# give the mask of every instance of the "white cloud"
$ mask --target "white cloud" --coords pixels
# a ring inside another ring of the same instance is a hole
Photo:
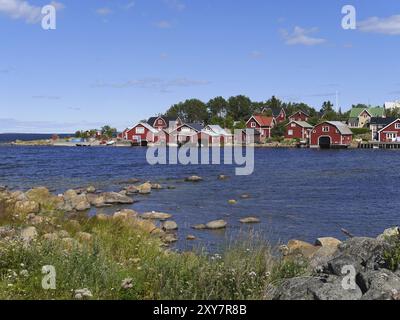
[[[281,33],[287,45],[301,45],[312,46],[322,44],[326,42],[326,40],[322,38],[320,38],[312,37],[311,34],[317,33],[318,29],[318,28],[305,29],[298,26],[297,25],[292,33],[290,33],[286,30],[281,30]]]
[[[172,27],[172,26],[171,22],[170,22],[166,20],[162,20],[157,22],[156,21],[155,26],[161,29],[168,29]]]
[[[27,1],[21,0],[0,0],[0,12],[14,19],[21,19],[28,23],[37,23],[41,21],[42,17],[42,12],[41,14],[42,7],[38,6],[32,5]],[[53,1],[49,3],[55,6],[56,9],[59,10],[63,9],[65,6],[61,3]]]
[[[110,8],[106,7],[101,7],[103,8],[98,8],[96,11],[97,14],[102,16],[106,16],[112,14],[113,12]]]
[[[159,78],[143,78],[145,79],[129,80],[124,82],[116,83],[97,82],[93,87],[102,88],[112,88],[117,89],[132,88],[153,89],[158,90],[164,92],[174,87],[187,87],[207,85],[210,84],[210,81],[202,80],[197,80],[185,78],[178,78],[170,80],[167,80]]]
[[[386,18],[372,17],[358,23],[357,26],[358,29],[363,32],[376,33],[390,35],[400,35],[400,15],[395,15]]]

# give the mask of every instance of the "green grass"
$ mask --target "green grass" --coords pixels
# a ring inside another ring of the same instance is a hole
[[[135,223],[112,219],[104,221],[83,216],[77,218],[79,225],[73,224],[59,212],[45,213],[53,218],[50,222],[37,226],[39,234],[66,230],[75,238],[78,231],[89,232],[93,237],[92,241],[78,244],[72,248],[66,247],[61,240],[50,242],[39,239],[29,245],[24,244],[19,241],[0,241],[0,299],[73,299],[75,290],[86,288],[92,292],[94,299],[164,299],[168,300],[199,299],[235,300],[240,299],[265,299],[267,287],[286,278],[304,274],[307,269],[305,263],[280,259],[266,242],[256,236],[249,236],[231,243],[221,250],[221,254],[208,254],[205,249],[180,253],[169,250],[157,236],[149,234],[146,229]],[[53,265],[56,270],[56,290],[43,290],[41,284],[43,276],[42,267],[46,265]],[[11,224],[17,229],[26,225],[23,221],[14,221],[10,224],[10,211],[3,210],[3,219],[0,219],[0,225]],[[120,286],[125,278],[132,278],[132,288],[125,289]]]

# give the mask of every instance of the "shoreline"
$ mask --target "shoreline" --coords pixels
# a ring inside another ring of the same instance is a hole
[[[344,241],[329,237],[318,238],[314,244],[295,239],[274,249],[262,239],[258,240],[250,234],[247,240],[241,239],[232,247],[215,254],[199,251],[172,252],[170,245],[178,241],[175,235],[180,229],[174,222],[172,214],[156,212],[139,213],[130,209],[120,210],[111,215],[100,214],[90,217],[85,213],[93,203],[97,207],[134,203],[137,196],[151,192],[152,188],[159,189],[158,185],[148,182],[141,184],[133,179],[136,184],[124,188],[121,192],[97,193],[93,186],[77,190],[71,189],[59,195],[53,195],[47,188],[39,187],[25,191],[12,191],[0,186],[0,250],[8,269],[14,272],[15,276],[3,278],[0,285],[7,288],[0,293],[2,297],[19,298],[19,285],[36,290],[21,291],[35,299],[99,299],[118,298],[143,299],[147,298],[157,299],[176,298],[172,292],[180,293],[182,288],[178,280],[166,291],[156,275],[160,273],[167,279],[174,279],[188,273],[193,273],[189,281],[193,281],[191,288],[184,297],[189,300],[200,296],[206,299],[210,287],[217,292],[213,299],[237,299],[225,286],[219,287],[219,277],[226,273],[226,277],[232,277],[232,267],[246,280],[240,283],[234,283],[236,293],[244,299],[271,300],[361,300],[400,299],[400,227],[389,228],[376,238],[354,237],[343,229],[348,239]],[[40,259],[54,263],[61,278],[66,276],[72,285],[57,290],[49,296],[48,292],[34,286],[35,275],[42,271]],[[356,275],[354,288],[349,290],[341,285],[347,273],[343,273],[343,265],[353,268]],[[222,219],[199,226],[192,226],[198,230],[224,230],[229,227]],[[144,277],[152,289],[144,295],[134,289]],[[112,266],[113,272],[107,276],[113,279],[111,283],[104,278],[103,268]],[[107,262],[93,256],[94,247],[107,257]],[[198,278],[204,276],[204,271],[211,287],[205,286],[203,280],[196,282]],[[187,183],[199,182],[200,176],[186,178]],[[105,285],[98,289],[94,284],[99,279],[103,279]],[[93,257],[86,268],[79,268],[77,264],[85,264],[89,257]],[[95,282],[81,282],[92,275]],[[247,223],[258,223],[254,218],[248,217]],[[186,241],[195,241],[195,237],[187,235]],[[380,282],[383,276],[387,279],[384,285]],[[22,257],[32,257],[28,259],[18,260]],[[84,290],[88,295],[81,297]],[[253,261],[262,261],[259,265]]]
[[[65,141],[61,142],[54,142],[50,140],[34,140],[32,141],[17,141],[0,143],[0,146],[26,146],[33,147],[37,146],[48,147],[67,147],[90,148],[95,147],[110,148],[114,147],[119,148],[135,148],[158,147],[163,146],[161,145],[137,146],[133,146],[129,143],[125,142],[118,142],[112,145],[101,144],[97,141],[94,143],[84,143],[80,144],[76,142],[69,142]],[[296,143],[287,143],[271,142],[269,143],[260,144],[242,145],[226,145],[233,147],[244,147],[259,148],[282,149],[314,149],[307,146],[300,146]],[[346,148],[330,148],[333,149],[343,149],[341,150],[350,149],[361,149],[359,145],[354,144]],[[218,147],[222,149],[225,146],[219,145],[212,145],[208,146],[203,146],[199,148],[213,148]],[[178,146],[167,146],[173,148]]]

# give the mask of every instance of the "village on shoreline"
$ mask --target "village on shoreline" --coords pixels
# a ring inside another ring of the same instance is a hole
[[[206,105],[209,116],[201,121],[202,117],[197,114],[202,107],[199,100],[188,100],[172,107],[163,115],[159,115],[139,122],[121,132],[109,126],[105,126],[100,130],[78,131],[74,137],[60,139],[56,134],[51,140],[31,141],[15,141],[14,145],[41,145],[91,147],[96,146],[113,146],[122,147],[163,145],[173,147],[189,146],[210,147],[235,146],[303,148],[342,149],[349,148],[400,149],[400,102],[385,103],[383,107],[373,107],[361,104],[353,105],[350,111],[343,113],[339,110],[337,113],[330,102],[325,102],[319,112],[305,104],[287,104],[273,97],[264,104],[260,104],[241,115],[229,115],[229,109],[223,107],[224,103],[232,103],[231,109],[244,104],[245,96],[232,97],[227,102],[221,97],[213,99]],[[236,99],[235,104],[229,101]]]

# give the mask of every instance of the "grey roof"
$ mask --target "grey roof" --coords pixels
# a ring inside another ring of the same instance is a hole
[[[378,117],[374,117],[370,119],[370,124],[375,125],[388,125],[390,124],[396,120],[397,119],[393,117],[383,118]]]
[[[212,131],[220,135],[232,135],[229,133],[224,129],[221,126],[217,125],[209,125],[204,129],[208,129],[209,127],[210,131]]]
[[[148,119],[147,123],[151,125],[152,126],[154,126],[155,122],[158,118],[162,118],[167,124],[168,126],[170,122],[173,122],[177,120],[178,119],[176,119],[169,117],[162,116],[158,116],[156,117],[152,117]]]
[[[292,121],[288,124],[293,123],[295,123],[304,128],[313,128],[314,126],[308,123],[309,122],[301,121]]]
[[[186,123],[187,126],[189,126],[199,132],[203,130],[204,129],[204,125],[200,123]]]
[[[266,110],[271,110],[274,117],[278,117],[280,114],[283,108],[284,109],[283,107],[274,107],[265,106],[263,107],[263,111]],[[285,109],[284,111],[286,112]]]
[[[328,121],[325,123],[328,123],[334,126],[338,129],[341,134],[346,135],[352,135],[353,133],[350,129],[345,123],[338,121]]]

